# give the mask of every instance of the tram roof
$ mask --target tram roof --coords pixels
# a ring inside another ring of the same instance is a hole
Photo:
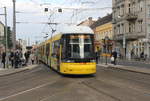
[[[77,33],[81,34],[85,33],[86,35],[86,33],[90,34],[94,34],[93,30],[89,27],[87,26],[79,26],[73,25],[75,26],[63,26],[65,27],[58,29],[60,30],[59,33],[57,32],[52,36],[55,36],[57,34],[72,34]]]
[[[54,40],[60,37],[62,36],[60,35],[67,34],[94,34],[93,30],[89,27],[87,26],[83,26],[72,25],[68,26],[64,26],[58,29],[60,30],[56,32],[52,35],[53,39]],[[40,45],[44,44],[50,41],[51,40],[50,36],[48,40],[43,42],[38,45]]]

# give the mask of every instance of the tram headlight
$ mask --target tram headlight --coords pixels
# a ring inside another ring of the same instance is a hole
[[[96,62],[96,60],[92,59],[94,60],[90,60],[90,62]]]
[[[74,60],[66,60],[67,64],[68,63],[76,62]]]

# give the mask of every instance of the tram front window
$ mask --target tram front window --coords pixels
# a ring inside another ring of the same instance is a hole
[[[87,59],[94,58],[94,54],[93,39],[93,35],[88,35],[84,34],[86,35],[69,35],[67,38],[66,46],[67,44],[66,51],[66,58],[69,59]]]

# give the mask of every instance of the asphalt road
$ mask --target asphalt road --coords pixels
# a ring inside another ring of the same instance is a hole
[[[143,74],[131,72],[115,69],[109,68],[97,67],[97,74],[94,76],[62,76],[43,65],[40,65],[36,68],[23,72],[11,75],[11,76],[0,77],[0,101],[150,101],[150,75]]]

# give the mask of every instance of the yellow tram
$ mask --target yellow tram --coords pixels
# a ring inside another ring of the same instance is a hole
[[[41,61],[48,65],[55,70],[61,73],[62,74],[73,74],[77,75],[94,74],[96,73],[96,64],[94,50],[94,36],[93,32],[89,27],[81,26],[70,26],[64,31],[60,33],[55,34],[50,38],[46,41],[40,44],[39,47],[39,57],[40,61]]]

